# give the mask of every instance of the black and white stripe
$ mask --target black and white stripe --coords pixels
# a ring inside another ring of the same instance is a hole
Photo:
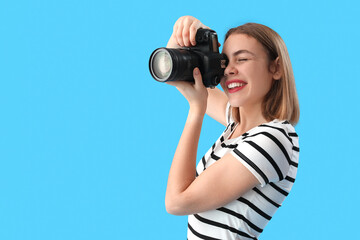
[[[250,235],[245,232],[239,230],[235,228],[225,224],[208,219],[203,217],[198,214],[194,214],[195,218],[201,222],[211,226],[229,231],[239,236],[241,236],[245,237],[249,239],[254,239],[256,240],[257,238]]]
[[[199,162],[196,173],[200,174],[208,167],[226,155],[230,153],[247,167],[259,180],[262,184],[253,188],[253,189],[228,204],[217,209],[189,216],[188,229],[188,239],[257,239],[278,208],[281,206],[284,200],[288,195],[295,181],[298,167],[299,148],[298,141],[298,136],[289,122],[275,120],[266,124],[259,125],[236,139],[227,139],[237,126],[234,122],[230,122],[224,132]]]

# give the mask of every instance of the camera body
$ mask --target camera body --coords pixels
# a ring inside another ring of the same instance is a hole
[[[176,49],[168,48],[158,48],[151,54],[149,63],[150,73],[154,79],[161,82],[182,80],[183,81],[189,81],[194,82],[193,73],[193,68],[198,67],[202,75],[203,82],[206,87],[213,88],[219,84],[222,77],[228,61],[225,55],[219,53],[218,39],[215,31],[213,30],[199,28],[196,34],[196,46],[192,47]]]

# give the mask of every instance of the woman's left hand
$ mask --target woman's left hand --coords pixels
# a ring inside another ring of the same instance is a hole
[[[201,74],[199,69],[195,68],[193,71],[193,76],[195,80],[195,83],[190,82],[186,81],[171,81],[165,82],[168,84],[176,87],[180,92],[187,100],[188,101],[190,106],[190,110],[193,110],[198,111],[203,114],[205,114],[207,106],[208,91],[207,90],[203,83]]]

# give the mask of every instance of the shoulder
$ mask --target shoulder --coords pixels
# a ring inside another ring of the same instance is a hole
[[[298,149],[298,144],[297,135],[293,126],[286,121],[274,120],[270,122],[262,124],[250,130],[246,133],[243,136],[237,143],[236,147],[233,152],[233,155],[250,168],[257,176],[262,185],[271,182],[283,180],[289,170],[290,165],[294,162],[297,162],[297,159],[293,159],[294,154],[293,153],[294,149]]]
[[[298,136],[295,130],[295,128],[288,122],[289,121],[276,119],[272,121],[267,123],[262,124],[252,129],[248,132],[248,135],[257,135],[262,134],[267,136],[271,135],[281,141],[290,143],[292,145],[297,145],[297,142]]]
[[[270,122],[262,124],[252,129],[246,133],[243,139],[244,142],[252,142],[254,146],[256,144],[260,147],[267,150],[270,153],[277,152],[279,149],[290,163],[293,154],[291,153],[295,150],[299,152],[298,137],[294,127],[288,122],[289,121],[276,119]]]

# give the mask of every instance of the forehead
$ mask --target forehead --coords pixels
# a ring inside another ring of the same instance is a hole
[[[248,35],[244,34],[239,34],[233,33],[235,34],[230,35],[225,42],[223,48],[223,53],[224,53],[229,56],[238,51],[239,50],[246,50],[251,52],[258,56],[265,55],[266,55],[266,53],[264,47],[254,38]]]

